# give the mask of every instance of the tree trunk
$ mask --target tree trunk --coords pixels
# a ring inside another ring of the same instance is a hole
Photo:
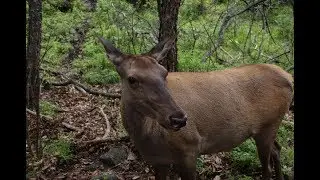
[[[159,36],[158,38],[159,42],[169,37],[171,38],[175,38],[175,42],[173,48],[168,52],[167,57],[160,62],[160,64],[164,66],[169,72],[172,72],[177,71],[177,44],[176,46],[177,38],[177,34],[178,36],[177,30],[178,12],[180,5],[180,0],[157,0],[158,6],[158,11],[160,22]]]
[[[27,68],[26,75],[27,79],[26,86],[26,104],[29,109],[35,109],[37,114],[37,118],[35,122],[36,129],[35,138],[35,147],[38,157],[41,156],[39,149],[40,149],[39,142],[39,114],[39,107],[40,85],[39,70],[39,66],[41,43],[41,35],[42,7],[42,0],[28,0],[29,11],[28,26],[28,38],[26,54],[26,60]],[[32,124],[29,122],[28,125]]]

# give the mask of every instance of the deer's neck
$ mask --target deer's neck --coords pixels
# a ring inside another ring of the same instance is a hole
[[[139,137],[142,136],[143,126],[144,125],[146,121],[146,117],[142,115],[143,114],[136,110],[136,105],[133,103],[122,101],[121,108],[121,114],[124,126],[131,138],[135,137]]]
[[[158,124],[156,120],[150,118],[143,115],[136,109],[135,105],[123,102],[121,107],[123,124],[133,142],[134,142],[135,146],[144,158],[147,161],[151,163],[164,163],[171,162],[172,158],[172,155],[168,148],[169,147],[168,143],[168,132]]]

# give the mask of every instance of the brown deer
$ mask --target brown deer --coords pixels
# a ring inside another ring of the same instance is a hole
[[[137,149],[145,161],[154,167],[156,180],[167,179],[168,171],[171,164],[175,167],[182,180],[196,180],[196,159],[201,154],[211,154],[223,151],[229,151],[251,137],[255,140],[262,167],[262,179],[267,180],[271,179],[272,173],[272,164],[275,168],[276,179],[283,179],[280,163],[280,147],[275,138],[282,118],[288,110],[293,97],[293,80],[291,75],[275,65],[266,64],[246,65],[225,70],[210,72],[169,72],[157,62],[165,58],[174,41],[166,40],[159,43],[147,53],[139,55],[129,55],[123,53],[112,45],[109,41],[99,38],[105,49],[108,57],[114,65],[121,78],[122,89],[121,102],[121,113],[124,126]]]

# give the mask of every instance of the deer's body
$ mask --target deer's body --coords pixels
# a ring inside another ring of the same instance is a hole
[[[293,97],[292,76],[277,66],[265,64],[247,65],[220,71],[195,73],[187,72],[181,72],[169,73],[165,81],[161,82],[160,75],[153,77],[148,75],[149,70],[162,74],[161,68],[154,64],[153,60],[148,56],[127,56],[128,66],[135,71],[129,71],[122,77],[122,88],[121,109],[124,126],[139,152],[146,161],[155,167],[156,179],[165,179],[168,168],[171,163],[175,165],[182,179],[195,179],[196,159],[200,154],[211,154],[223,151],[229,151],[251,137],[255,139],[263,169],[263,179],[271,179],[271,160],[274,161],[277,179],[282,179],[280,163],[280,147],[275,140],[276,134],[282,118],[288,110]],[[132,83],[128,84],[126,77],[131,76],[139,70],[139,79],[137,74],[134,75],[139,85]],[[186,119],[184,113],[188,119],[185,125]]]

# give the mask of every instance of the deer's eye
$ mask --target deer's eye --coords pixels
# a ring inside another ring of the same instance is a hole
[[[137,79],[133,77],[129,76],[131,77],[128,77],[128,81],[130,85],[133,85],[138,83]]]

